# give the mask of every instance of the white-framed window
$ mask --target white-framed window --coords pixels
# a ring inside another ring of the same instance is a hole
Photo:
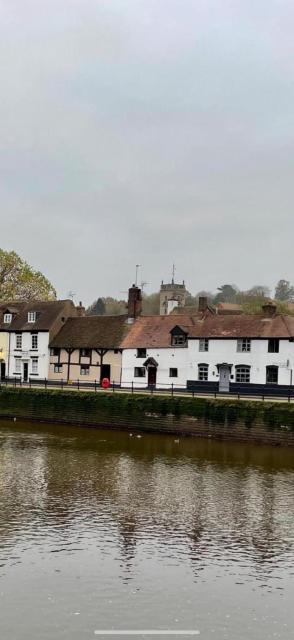
[[[16,334],[16,349],[22,349],[22,334],[20,333],[21,334]]]
[[[137,348],[137,356],[135,357],[140,358],[146,358],[146,348]]]
[[[201,381],[207,381],[208,379],[208,364],[203,363],[198,365],[198,380]]]
[[[207,338],[200,338],[199,341],[199,351],[202,352],[208,352],[209,350],[209,339]]]
[[[89,365],[83,364],[81,364],[80,369],[80,375],[83,376],[89,375],[90,371],[90,369]]]
[[[245,365],[237,365],[236,368],[236,382],[239,383],[250,383],[250,367]]]
[[[28,322],[30,323],[34,323],[36,320],[36,312],[34,311],[29,311],[28,314]]]
[[[91,355],[91,349],[89,348],[81,348],[80,351],[80,356],[83,357],[90,357]]]
[[[176,368],[170,368],[169,371],[169,377],[178,377],[178,369]]]
[[[14,360],[14,365],[15,373],[20,374],[21,372],[21,358],[16,357]]]
[[[13,314],[8,313],[4,314],[4,323],[6,324],[10,324],[12,321],[12,315]]]
[[[38,372],[38,358],[32,358],[32,372],[33,374],[37,374]]]
[[[63,365],[57,364],[55,364],[54,367],[54,373],[62,373],[63,371]]]
[[[60,348],[52,347],[54,348],[50,348],[50,355],[53,356],[59,356],[60,354]]]
[[[278,384],[278,366],[267,366],[266,369],[266,384]]]
[[[270,338],[268,341],[268,352],[271,353],[279,353],[279,339],[275,338]]]
[[[251,339],[246,338],[242,338],[237,340],[237,351],[240,352],[250,352],[251,350]]]
[[[32,334],[31,338],[32,340],[32,350],[37,350],[38,348],[38,334]]]
[[[145,367],[135,367],[134,370],[134,377],[145,377],[146,373],[146,371]]]
[[[187,342],[186,335],[184,334],[177,334],[172,336],[172,346],[185,346]]]

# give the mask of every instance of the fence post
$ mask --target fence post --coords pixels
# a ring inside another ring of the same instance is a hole
[[[79,388],[79,378],[77,381],[77,388],[79,391],[80,386]]]
[[[45,378],[45,389],[47,389],[47,378]]]
[[[193,388],[192,392],[192,396],[194,399],[195,395],[195,392]]]
[[[131,384],[132,384],[132,388],[131,386],[132,390],[132,395],[133,393],[133,380]]]
[[[115,383],[113,379],[113,382],[112,387],[114,393],[115,391]]]
[[[63,377],[61,380],[61,389],[63,389]]]
[[[96,393],[97,389],[97,382],[95,378],[94,385],[94,390]]]
[[[15,375],[14,381],[14,385],[16,388],[16,377]]]
[[[171,387],[171,394],[173,397],[174,391],[174,386],[172,382]]]

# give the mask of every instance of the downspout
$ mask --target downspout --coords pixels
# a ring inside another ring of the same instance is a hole
[[[8,349],[8,365],[7,376],[5,377],[9,378],[10,362],[10,345],[11,337],[11,333],[9,332]]]

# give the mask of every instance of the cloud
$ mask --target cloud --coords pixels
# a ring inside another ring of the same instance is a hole
[[[87,303],[99,295],[118,295],[133,280],[136,262],[144,265],[142,275],[150,283],[149,290],[157,290],[162,277],[166,278],[175,259],[179,278],[187,280],[190,290],[213,289],[224,281],[236,281],[242,288],[263,280],[271,286],[282,276],[294,281],[291,240],[293,229],[293,41],[291,29],[294,11],[292,3],[273,1],[256,3],[202,0],[71,0],[63,5],[54,0],[44,5],[34,0],[11,0],[0,7],[0,60],[1,64],[0,129],[0,186],[2,221],[2,246],[14,249],[50,277],[62,297],[71,289]]]

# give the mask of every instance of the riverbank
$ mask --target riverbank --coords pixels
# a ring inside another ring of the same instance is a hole
[[[260,403],[241,400],[176,397],[166,397],[139,395],[84,392],[80,394],[69,391],[52,390],[1,388],[0,393],[0,417],[13,419],[18,418],[51,423],[55,422],[84,426],[131,430],[135,432],[153,432],[213,438],[222,440],[243,441],[275,445],[294,446],[294,406],[287,403]]]

